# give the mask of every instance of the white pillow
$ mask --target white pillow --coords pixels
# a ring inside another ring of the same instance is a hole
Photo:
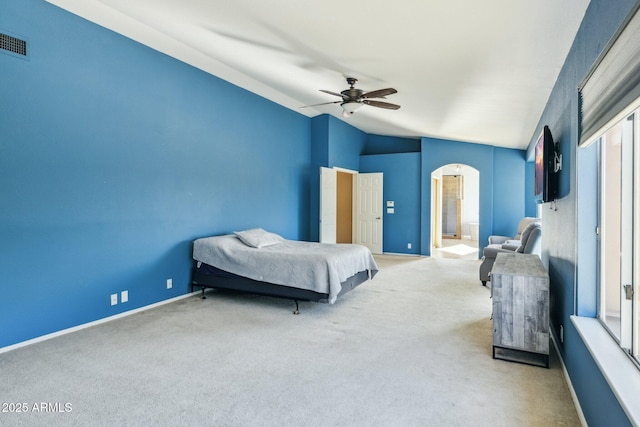
[[[278,244],[282,243],[282,237],[276,234],[268,232],[260,228],[255,228],[233,233],[243,242],[243,243],[251,247],[257,248],[261,248]]]

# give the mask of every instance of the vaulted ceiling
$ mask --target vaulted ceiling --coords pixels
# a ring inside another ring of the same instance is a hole
[[[325,113],[333,115],[368,133],[413,138],[424,136],[523,149],[528,145],[590,0],[482,0],[393,0],[323,0],[312,2],[290,0],[46,0],[71,12],[194,66],[309,117]],[[344,118],[339,103],[302,108],[306,105],[340,101],[340,97],[320,91],[340,92],[348,88],[345,77],[358,78],[356,88],[368,91],[391,87],[399,91],[381,101],[402,105],[397,111],[365,105],[351,117]]]

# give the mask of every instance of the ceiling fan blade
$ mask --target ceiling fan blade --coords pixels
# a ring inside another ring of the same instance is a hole
[[[320,90],[321,92],[336,96],[343,98],[345,98],[344,95],[334,92],[327,90]]]
[[[400,108],[400,106],[398,105],[385,102],[372,100],[364,99],[361,101],[365,104],[376,107],[394,110],[396,110]]]
[[[340,101],[326,102],[317,104],[301,106],[300,108],[304,108],[311,107],[319,106],[333,104],[341,103],[343,102],[341,99]]]
[[[368,92],[363,94],[361,98],[383,98],[387,95],[389,95],[397,93],[397,90],[393,88],[384,88],[386,89],[382,89]]]

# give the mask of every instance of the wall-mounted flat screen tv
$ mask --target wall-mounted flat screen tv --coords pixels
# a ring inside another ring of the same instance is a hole
[[[554,167],[555,151],[555,144],[550,130],[548,126],[544,126],[544,128],[540,135],[535,147],[535,173],[534,194],[535,198],[538,203],[545,203],[553,201],[557,196],[557,173]]]

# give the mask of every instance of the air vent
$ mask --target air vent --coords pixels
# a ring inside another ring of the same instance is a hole
[[[27,42],[18,38],[8,35],[9,34],[0,33],[0,49],[7,51],[14,54],[23,56],[27,56]]]

